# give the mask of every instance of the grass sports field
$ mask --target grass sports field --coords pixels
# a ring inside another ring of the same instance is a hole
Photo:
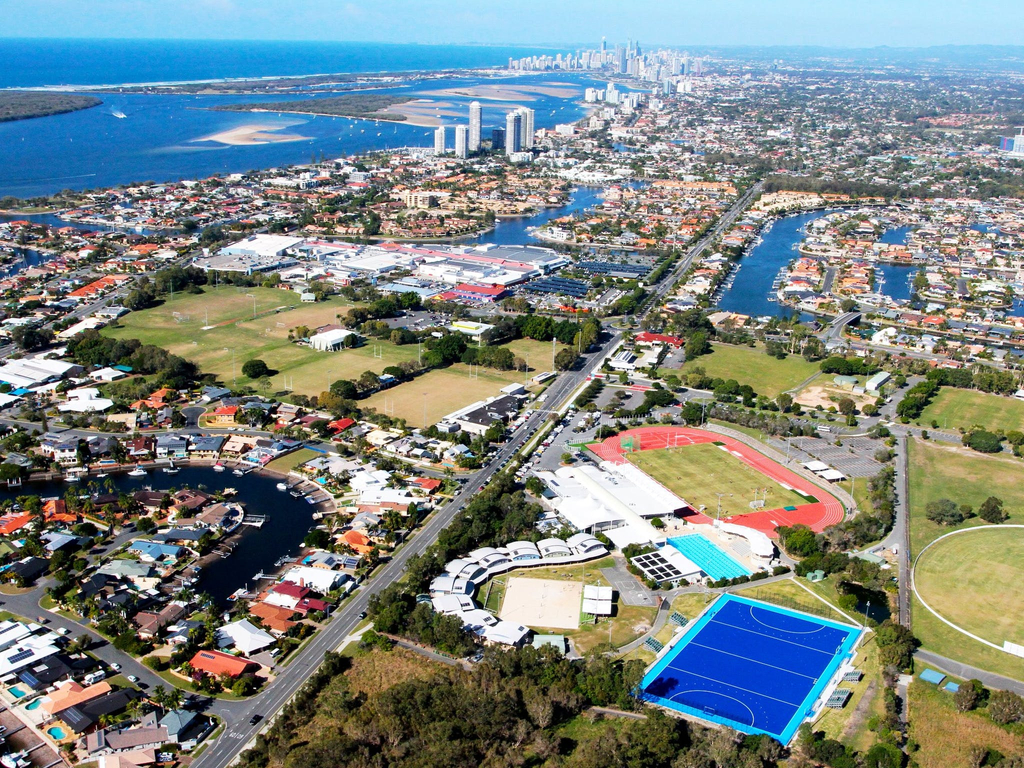
[[[317,395],[338,379],[356,379],[367,370],[380,374],[384,368],[417,358],[417,345],[396,346],[388,342],[368,340],[364,346],[335,352],[320,352],[289,342],[288,331],[302,325],[312,328],[338,322],[337,315],[344,315],[352,305],[338,298],[315,304],[301,304],[297,293],[275,289],[222,287],[217,289],[208,286],[203,294],[180,294],[150,309],[125,315],[118,327],[107,327],[102,333],[115,338],[135,338],[164,348],[199,365],[204,372],[214,373],[226,383],[251,384],[240,372],[243,362],[259,357],[276,372],[271,378],[272,393],[290,390],[298,394]],[[449,369],[433,372],[364,401],[368,405],[422,427],[423,391],[428,391],[427,413],[431,423],[450,412],[497,393],[504,385],[525,380],[522,373],[480,369],[478,377],[471,379],[467,366],[456,365]],[[513,353],[528,360],[532,374],[551,369],[551,345],[524,339],[508,344]],[[257,318],[253,319],[254,296]]]
[[[1009,518],[1006,522],[1024,524],[1024,466],[1018,458],[982,455],[967,449],[926,441],[911,441],[909,473],[911,524],[910,536],[912,557],[929,542],[955,528],[939,525],[927,519],[925,511],[928,502],[942,498],[950,498],[958,504],[970,504],[975,510],[988,496],[993,495],[1002,499]],[[981,522],[975,517],[964,522],[960,527],[976,526]]]
[[[797,493],[787,490],[730,454],[712,444],[701,444],[682,447],[643,451],[626,454],[628,460],[697,509],[704,506],[709,514],[714,515],[718,508],[718,493],[731,494],[721,498],[722,515],[734,515],[752,512],[748,504],[756,498],[766,498],[765,509],[804,505],[809,502]]]
[[[414,427],[424,427],[424,406],[426,409],[426,425],[433,424],[446,415],[463,407],[499,393],[502,387],[510,383],[523,381],[523,374],[513,371],[500,371],[488,369],[473,369],[461,363],[442,369],[435,369],[397,387],[379,392],[360,402],[360,406],[371,407],[384,414],[397,418],[403,418]]]
[[[1024,529],[1001,528],[981,529],[943,539],[931,547],[916,564],[914,580],[921,597],[939,614],[966,630],[1000,646],[1005,640],[1024,645],[1024,616],[1015,608],[1024,605]]]
[[[741,384],[749,384],[759,394],[774,398],[780,393],[796,387],[820,371],[817,364],[808,362],[798,355],[790,355],[783,360],[768,356],[760,346],[754,348],[719,344],[715,344],[711,353],[687,362],[681,370],[686,373],[697,367],[703,367],[709,377],[737,380]],[[677,370],[664,368],[659,371],[664,376]]]
[[[910,443],[910,466],[909,479],[911,521],[910,536],[912,557],[929,542],[956,528],[941,526],[928,520],[925,515],[925,507],[928,501],[946,497],[960,503],[969,503],[976,509],[990,494],[1001,498],[1009,515],[1008,523],[1024,524],[1024,465],[1017,459],[981,455],[962,448],[947,447],[936,443],[915,440]],[[913,599],[912,612],[914,633],[926,649],[971,665],[1024,681],[1024,660],[976,642],[944,624],[926,610],[917,600]],[[957,527],[972,527],[984,524],[973,517]],[[947,576],[947,584],[954,578]]]
[[[989,429],[1024,430],[1024,402],[1008,397],[969,390],[944,387],[924,411],[917,421],[922,425],[931,425],[933,421],[938,423],[939,427],[944,429],[969,428],[980,425]]]

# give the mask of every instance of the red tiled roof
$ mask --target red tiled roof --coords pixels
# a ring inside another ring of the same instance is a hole
[[[232,677],[237,677],[256,666],[253,662],[218,651],[208,650],[199,650],[190,661],[190,665],[196,670],[212,675],[226,674]]]

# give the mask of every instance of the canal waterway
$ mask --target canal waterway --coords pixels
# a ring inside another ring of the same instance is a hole
[[[719,309],[754,316],[791,317],[799,313],[792,308],[769,299],[775,299],[774,283],[781,270],[799,255],[797,249],[804,236],[806,225],[824,215],[820,211],[785,217],[777,220],[769,231],[761,233],[762,242],[751,249],[739,262],[731,288],[725,290],[718,304]],[[888,264],[876,264],[876,270],[883,280],[877,291],[894,299],[907,300],[911,299],[912,281],[918,267]],[[899,227],[887,231],[879,238],[881,242],[893,244],[906,244],[910,227]],[[800,314],[801,319],[809,319],[810,315]]]
[[[254,579],[256,573],[273,571],[277,560],[285,556],[298,554],[305,536],[314,523],[312,515],[316,507],[276,489],[277,478],[251,473],[239,478],[230,471],[217,472],[205,467],[181,467],[177,474],[171,475],[159,470],[151,470],[146,477],[131,477],[125,474],[111,474],[108,479],[113,483],[115,493],[130,493],[148,488],[158,491],[188,487],[217,493],[232,486],[238,492],[230,500],[240,502],[248,513],[266,516],[263,527],[242,526],[233,538],[238,543],[229,557],[216,560],[205,567],[196,586],[196,590],[208,592],[221,606],[227,605],[227,597],[239,588],[259,586]],[[95,479],[75,485],[57,482],[27,484],[19,489],[0,489],[0,498],[12,499],[22,495],[38,495],[42,497],[63,497],[70,487],[84,494],[92,490],[104,493],[103,482]]]
[[[477,243],[491,243],[501,245],[527,245],[550,246],[550,244],[532,237],[529,230],[538,228],[554,219],[572,215],[596,206],[600,204],[603,188],[591,187],[579,187],[573,189],[566,205],[554,208],[547,208],[531,216],[497,220],[494,229],[464,242]]]
[[[741,259],[735,272],[732,286],[724,291],[718,303],[719,309],[757,317],[762,316],[791,317],[800,313],[782,304],[768,300],[774,297],[773,284],[781,269],[798,256],[796,247],[803,238],[803,228],[810,222],[822,216],[820,211],[787,217],[777,220],[769,231],[761,233],[762,242],[755,246]]]

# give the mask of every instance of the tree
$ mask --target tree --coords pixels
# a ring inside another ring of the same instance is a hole
[[[709,353],[711,350],[708,333],[704,331],[695,331],[689,338],[685,346],[685,352],[687,359],[692,359]]]
[[[976,709],[982,702],[984,687],[980,681],[971,679],[961,684],[954,695],[954,704],[958,711],[965,712]]]
[[[319,528],[315,528],[306,535],[303,542],[305,546],[321,549],[326,549],[330,544],[331,539],[327,531]]]
[[[778,405],[779,411],[784,413],[789,411],[793,404],[793,398],[790,394],[783,392],[778,395],[776,399],[776,404]]]
[[[12,331],[11,338],[20,349],[27,351],[37,350],[47,346],[53,338],[52,332],[48,330],[24,326],[18,326]]]
[[[952,526],[961,523],[964,519],[964,515],[955,502],[947,498],[942,498],[927,503],[925,510],[927,519],[942,525]]]
[[[1024,699],[1013,691],[997,690],[991,693],[988,705],[988,712],[993,721],[1001,725],[1005,725],[1024,721]]]
[[[1002,450],[1001,437],[991,432],[984,430],[976,430],[964,436],[964,443],[971,448],[979,452],[986,453],[997,453]]]
[[[841,397],[838,402],[837,405],[839,413],[846,416],[851,415],[856,411],[856,403],[850,397]]]
[[[355,399],[358,395],[358,388],[355,383],[349,380],[338,380],[331,384],[330,389],[331,393],[336,395],[344,399],[350,400]]]
[[[243,365],[241,370],[243,375],[251,379],[257,379],[270,374],[270,369],[262,359],[252,359],[246,361]]]
[[[575,351],[571,348],[564,348],[555,355],[554,363],[557,370],[562,371],[566,371],[571,369],[576,364],[578,357]]]
[[[981,505],[978,510],[978,515],[987,522],[995,524],[1004,522],[1009,517],[1004,509],[1002,499],[990,495]]]

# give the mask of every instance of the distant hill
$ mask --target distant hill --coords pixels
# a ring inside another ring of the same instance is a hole
[[[77,111],[101,105],[102,100],[91,96],[72,94],[44,92],[31,92],[11,91],[9,92],[0,92],[0,122],[4,122],[41,117]]]

